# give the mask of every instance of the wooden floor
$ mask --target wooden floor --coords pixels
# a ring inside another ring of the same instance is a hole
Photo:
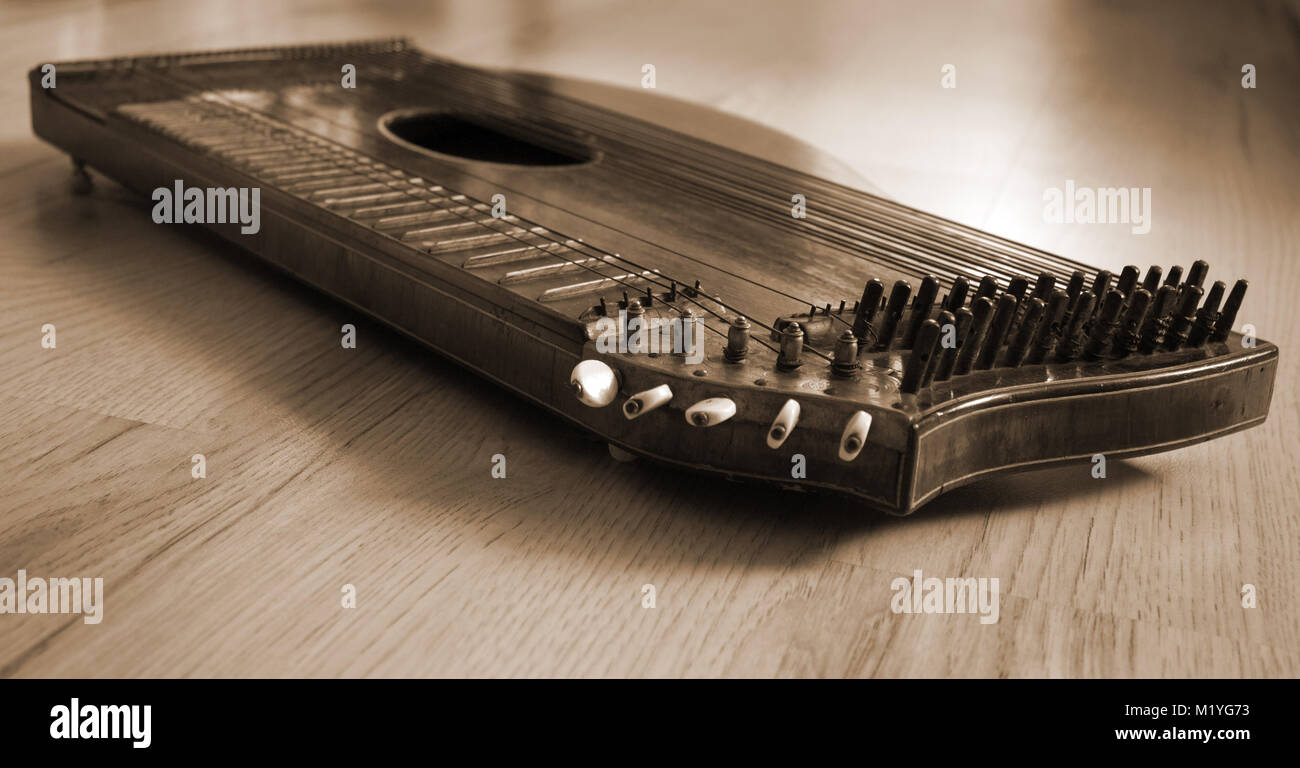
[[[388,4],[353,13],[346,2],[51,2],[0,5],[0,436],[0,576],[103,576],[106,594],[102,624],[64,615],[0,615],[0,676],[552,676],[1294,676],[1300,673],[1300,441],[1296,389],[1300,288],[1300,37],[1297,6],[1041,3],[862,4],[689,2]],[[67,194],[67,159],[31,137],[24,72],[43,61],[140,52],[365,37],[406,33],[427,49],[474,63],[532,69],[638,87],[643,63],[656,65],[658,91],[751,117],[834,153],[896,199],[1104,267],[1209,259],[1212,280],[1248,276],[1252,286],[1240,318],[1283,350],[1271,415],[1262,427],[1170,454],[1111,464],[1106,480],[1093,480],[1086,464],[987,481],[947,495],[909,519],[886,518],[831,500],[776,493],[610,461],[603,445],[192,229],[152,225],[145,204],[102,178],[89,198]],[[1045,224],[1042,192],[1069,179],[1082,186],[1152,187],[1153,229],[1141,237],[1122,226]],[[972,616],[892,614],[890,580],[913,574],[1000,578],[1000,622],[984,627]],[[359,349],[340,349],[337,329],[357,323]],[[1242,64],[1256,65],[1258,88],[1241,88]],[[491,478],[492,455],[507,456],[508,478]],[[57,349],[41,348],[44,323],[57,325]],[[956,66],[957,88],[938,87],[944,64]],[[190,477],[194,453],[206,455],[207,478]],[[342,585],[356,586],[357,608],[341,608]],[[1243,584],[1255,586],[1259,606],[1242,608]],[[656,585],[656,607],[642,607],[642,584]]]

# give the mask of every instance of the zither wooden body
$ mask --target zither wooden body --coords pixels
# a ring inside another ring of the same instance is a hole
[[[607,440],[621,451],[717,475],[837,493],[891,513],[908,514],[945,490],[996,472],[1168,450],[1260,424],[1269,412],[1278,349],[1232,330],[1246,288],[1243,280],[1212,281],[1206,262],[1115,275],[917,211],[844,183],[832,160],[810,155],[809,170],[776,166],[728,145],[757,146],[771,134],[722,117],[701,119],[703,138],[631,117],[619,105],[642,97],[527,75],[470,68],[429,56],[398,40],[57,63],[57,88],[42,88],[40,67],[30,73],[34,131],[85,164],[149,198],[160,188],[260,189],[260,225],[250,234],[233,220],[200,222],[267,261]],[[667,330],[668,346],[651,347],[647,331],[653,322]],[[340,84],[343,65],[355,66],[355,89]]]

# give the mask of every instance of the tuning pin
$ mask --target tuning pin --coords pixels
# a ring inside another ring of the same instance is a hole
[[[974,367],[980,370],[986,370],[992,367],[1007,335],[1015,314],[1018,301],[1011,293],[1004,293],[999,300],[980,353]]]
[[[1068,307],[1074,300],[1067,291],[1056,289],[1050,296],[1037,332],[1025,358],[1025,363],[1034,365],[1041,364],[1051,350],[1056,347],[1063,332],[1062,324]]]
[[[925,320],[917,334],[916,343],[906,361],[900,390],[908,394],[915,394],[918,390],[925,373],[938,345],[940,332],[939,324],[934,320]]]
[[[1040,272],[1035,284],[1031,297],[1042,300],[1044,303],[1048,299],[1055,285],[1056,279],[1054,275],[1046,272]],[[1082,280],[1082,272],[1076,272],[1079,276],[1081,282]]]
[[[941,340],[947,335],[951,333],[955,334],[955,315],[951,312],[945,310],[940,313],[936,319],[940,332],[934,349],[930,355],[929,360],[922,377],[921,387],[929,387],[933,381],[943,354],[946,350],[942,345]]]
[[[772,449],[777,449],[784,443],[797,424],[801,410],[798,402],[793,399],[788,399],[778,413],[768,431],[766,442],[767,446]]]
[[[698,402],[688,408],[685,412],[686,421],[695,427],[711,427],[724,422],[733,417],[736,412],[736,403],[729,398],[721,397],[713,397]]]
[[[1223,342],[1227,340],[1232,329],[1237,314],[1242,304],[1248,285],[1246,280],[1240,279],[1235,284],[1227,299],[1224,303],[1223,309],[1215,325],[1211,340],[1217,342]]]
[[[842,434],[839,451],[839,458],[843,461],[849,462],[854,460],[859,454],[865,444],[872,420],[872,416],[864,411],[856,411],[848,422]]]
[[[1086,277],[1083,271],[1079,270],[1075,270],[1072,274],[1067,286],[1066,293],[1067,297],[1072,301],[1082,290]],[[1049,310],[1048,314],[1050,315],[1050,294],[1049,297],[1044,297],[1044,300],[1048,302],[1049,306]]]
[[[1133,290],[1137,285],[1140,273],[1139,268],[1133,265],[1129,265],[1124,267],[1118,279],[1117,288],[1126,298],[1131,294]],[[1102,294],[1098,294],[1094,291],[1094,297]],[[1160,270],[1157,268],[1157,276]]]
[[[1022,275],[1015,275],[1009,282],[1006,294],[1010,295],[1018,301],[1023,298],[1028,289],[1029,281],[1029,277]]]
[[[644,308],[638,299],[633,299],[627,302],[626,311],[627,318],[625,328],[626,344],[629,352],[643,352],[643,345],[648,341],[644,318],[645,312]]]
[[[1152,265],[1149,269],[1142,283],[1142,288],[1153,293],[1159,289],[1162,272],[1162,268],[1157,265]]]
[[[1095,300],[1091,291],[1084,291],[1080,294],[1075,310],[1057,347],[1056,359],[1060,362],[1069,362],[1080,354],[1092,319],[1092,312]]]
[[[798,322],[790,322],[782,330],[779,343],[780,344],[777,363],[778,370],[789,371],[799,367],[804,339],[804,334]]]
[[[1203,260],[1196,260],[1188,270],[1186,283],[1203,289],[1205,279],[1207,275],[1209,267],[1208,263]]]
[[[921,282],[912,306],[912,312],[907,325],[904,330],[900,346],[904,349],[911,349],[915,341],[916,335],[921,325],[928,317],[934,301],[937,297],[939,286],[937,278],[932,275],[927,275]]]
[[[689,307],[684,307],[679,314],[679,331],[681,343],[680,350],[676,355],[690,358],[694,358],[697,350],[697,345],[703,342],[698,337],[697,321],[695,311]]]
[[[1103,305],[1093,322],[1088,338],[1083,350],[1084,358],[1091,360],[1099,360],[1103,355],[1119,322],[1119,316],[1123,309],[1125,301],[1124,295],[1117,290],[1110,290],[1103,300]]]
[[[1195,320],[1196,307],[1200,300],[1203,291],[1199,287],[1187,284],[1179,293],[1179,305],[1175,312],[1165,339],[1165,348],[1171,351],[1179,349],[1188,340],[1191,328]]]
[[[623,404],[623,411],[626,418],[630,420],[635,419],[642,415],[658,408],[671,400],[673,394],[668,384],[662,384],[651,389],[633,395]]]
[[[1212,286],[1204,303],[1197,312],[1196,320],[1191,331],[1187,342],[1188,346],[1198,347],[1202,345],[1211,334],[1219,316],[1219,307],[1227,286],[1221,281],[1216,281]]]
[[[1166,277],[1164,284],[1176,287],[1179,286],[1182,276],[1183,271],[1181,266],[1176,265],[1171,267],[1170,271]]]
[[[986,275],[981,280],[974,298],[988,298],[991,300],[997,294],[998,285],[996,281],[992,276]]]
[[[884,288],[882,283],[875,278],[866,283],[853,325],[853,334],[869,348],[874,347],[876,335],[871,322],[883,296]]]
[[[729,325],[727,343],[724,349],[724,358],[727,362],[738,363],[742,361],[747,357],[749,346],[751,325],[744,316],[736,316]]]
[[[1012,367],[1020,366],[1037,332],[1046,306],[1042,298],[1030,298],[1021,324],[1012,342],[1008,348],[1005,365]]]
[[[843,378],[850,376],[858,369],[858,340],[850,329],[845,329],[835,343],[832,366],[832,374]]]
[[[603,407],[610,404],[614,399],[618,389],[618,381],[614,370],[604,362],[587,358],[578,363],[571,372],[570,385],[579,401],[590,407]]]
[[[1102,269],[1092,281],[1092,296],[1106,296],[1106,288],[1110,287],[1110,278],[1112,275],[1108,269]],[[1070,306],[1072,309],[1079,300],[1079,291],[1070,296]]]
[[[954,280],[946,301],[944,307],[947,310],[955,314],[958,309],[964,306],[966,297],[969,291],[969,282],[965,277],[959,276]]]
[[[987,297],[978,297],[972,305],[972,319],[969,331],[962,340],[953,372],[956,376],[969,373],[984,342],[993,314],[993,302]]]
[[[1121,324],[1114,336],[1112,347],[1113,353],[1122,357],[1137,352],[1140,343],[1143,321],[1152,297],[1150,293],[1144,289],[1138,289],[1130,299]]]
[[[880,326],[877,341],[877,349],[888,349],[892,342],[896,329],[906,305],[911,290],[908,282],[904,280],[898,280],[893,287]]]
[[[1173,286],[1163,285],[1159,290],[1152,302],[1151,307],[1143,327],[1139,350],[1145,354],[1151,354],[1162,344],[1169,324],[1169,316],[1174,309],[1173,304],[1177,291]]]
[[[955,313],[954,344],[950,346],[943,345],[941,335],[941,349],[935,369],[934,378],[939,381],[947,381],[952,374],[957,355],[958,348],[968,335],[973,317],[971,310],[962,306]]]
[[[1017,303],[1012,312],[1012,320],[1008,325],[1006,339],[1010,339],[1016,332],[1022,319],[1026,306],[1025,298],[1027,294],[1029,285],[1029,278],[1019,274],[1011,280],[1006,294],[1015,299]]]
[[[1079,312],[1079,301],[1083,299],[1083,295],[1088,291],[1079,291],[1079,295],[1069,301],[1071,302],[1065,306],[1065,317],[1061,317],[1061,325],[1062,329],[1066,329],[1074,319],[1075,314]],[[1065,338],[1065,330],[1061,330],[1061,338]],[[1096,301],[1097,294],[1092,294],[1093,301]],[[1095,310],[1097,305],[1092,305]]]

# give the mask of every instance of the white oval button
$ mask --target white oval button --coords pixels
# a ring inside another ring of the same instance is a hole
[[[689,407],[685,412],[685,417],[688,423],[698,427],[710,427],[728,420],[736,414],[736,405],[730,398],[716,397],[703,400]]]
[[[672,398],[673,394],[670,388],[666,383],[650,389],[633,395],[623,404],[623,411],[627,419],[634,419],[665,404]]]
[[[793,399],[788,399],[777,414],[767,434],[766,443],[769,448],[776,449],[782,445],[796,426],[800,415],[800,405]]]
[[[872,420],[871,415],[863,411],[858,411],[853,414],[846,426],[841,438],[839,453],[839,458],[846,462],[854,460],[858,455],[865,444]]]
[[[572,371],[570,382],[579,401],[590,407],[602,407],[610,404],[615,398],[618,388],[617,376],[611,367],[598,360],[587,359],[578,363]]]

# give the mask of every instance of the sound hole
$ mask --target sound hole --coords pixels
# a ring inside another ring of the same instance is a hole
[[[548,135],[545,140],[523,138],[530,132],[527,127],[479,117],[443,112],[398,115],[382,122],[390,134],[403,142],[434,152],[475,161],[530,166],[562,166],[586,163],[592,159],[590,150],[575,137]]]

